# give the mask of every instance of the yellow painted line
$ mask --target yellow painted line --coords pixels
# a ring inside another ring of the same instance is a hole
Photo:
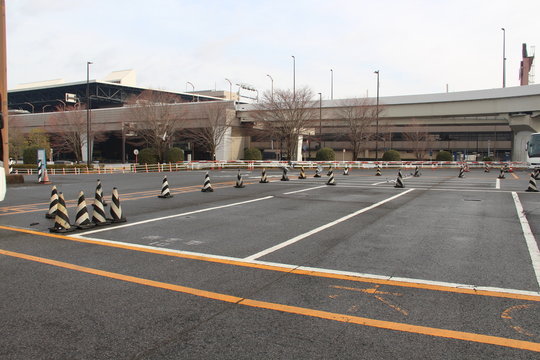
[[[512,339],[487,335],[428,327],[348,315],[263,301],[249,299],[203,290],[167,283],[110,272],[63,262],[0,249],[0,254],[81,272],[128,282],[197,296],[251,307],[272,310],[292,314],[296,314],[311,317],[390,330],[437,337],[454,339],[531,351],[540,352],[540,343]]]
[[[6,207],[0,207],[0,216],[34,212],[41,211],[47,212],[48,210],[49,203],[38,203],[34,204],[15,205]],[[152,190],[150,191],[127,193],[124,194],[120,193],[120,198],[121,202],[125,201],[136,200],[155,197],[160,194],[161,190]],[[170,190],[172,194],[195,192],[200,191],[202,185],[194,185],[190,186],[175,188],[171,188]],[[220,182],[211,185],[216,189],[228,187],[235,184],[235,181],[230,181],[226,182]],[[77,200],[68,200],[66,203],[66,207],[68,208],[77,206]],[[249,185],[257,182],[244,181],[244,184]],[[103,197],[108,200],[111,202],[110,197]],[[42,205],[44,207],[35,208]]]
[[[125,243],[107,242],[89,239],[79,238],[53,233],[46,233],[32,230],[9,227],[0,225],[0,229],[11,231],[72,241],[116,248],[127,250],[154,254],[201,261],[272,271],[288,273],[292,274],[351,281],[400,287],[453,293],[482,296],[532,301],[540,302],[540,296],[502,292],[487,290],[480,290],[465,288],[459,288],[441,285],[371,278],[358,276],[338,274],[334,273],[314,270],[294,269],[285,266],[271,265],[223,258],[219,258],[197,254],[181,253],[164,250],[129,245]]]
[[[514,173],[511,173],[511,174],[515,179],[519,179],[519,176]]]

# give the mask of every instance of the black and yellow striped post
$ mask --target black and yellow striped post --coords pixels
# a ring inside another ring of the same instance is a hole
[[[343,170],[343,175],[348,176],[349,174],[349,169],[348,167],[344,167]]]
[[[209,174],[207,171],[205,177],[203,185],[203,187],[201,190],[201,192],[212,192],[214,191],[211,185],[210,180]]]
[[[398,174],[394,188],[402,188],[406,187],[404,185],[402,173],[400,168],[398,171]]]
[[[123,216],[121,207],[119,197],[118,191],[116,187],[113,187],[112,194],[112,200],[110,209],[110,213],[112,218],[112,223],[120,223],[125,222],[127,221],[125,217]]]
[[[266,170],[264,167],[261,174],[261,178],[259,182],[260,183],[267,183],[269,182],[267,177]]]
[[[45,216],[46,218],[53,219],[57,216],[56,215],[58,204],[58,192],[56,186],[53,185],[51,193],[49,208],[49,209]]]
[[[420,177],[420,175],[419,166],[416,166],[415,169],[413,176],[414,177]]]
[[[157,197],[162,198],[172,198],[173,196],[170,192],[169,185],[167,180],[167,176],[164,176],[162,183],[161,194]]]
[[[75,226],[79,229],[87,229],[96,226],[95,224],[91,222],[89,217],[85,199],[83,191],[80,191],[78,199],[77,211],[76,216]]]
[[[321,177],[322,168],[319,166],[317,166],[314,177],[316,178]]]
[[[304,168],[305,167],[301,166],[299,176],[298,178],[301,179],[305,179],[307,178],[305,174]]]
[[[376,176],[382,176],[381,168],[380,165],[377,165]]]
[[[243,183],[242,174],[241,176],[240,168],[237,173],[237,178],[236,183],[234,187],[237,188],[243,188],[246,186]]]
[[[484,166],[484,171],[485,173],[489,173],[490,172],[490,168],[489,164],[485,163]]]
[[[500,170],[500,172],[498,176],[498,179],[505,179],[505,171],[504,167],[501,167]]]
[[[49,228],[50,232],[60,233],[64,233],[73,231],[76,229],[69,224],[69,218],[64,198],[62,192],[58,193],[58,206],[55,219],[55,223],[53,227]]]

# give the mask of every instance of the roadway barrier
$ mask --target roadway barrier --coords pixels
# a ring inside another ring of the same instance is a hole
[[[485,169],[486,165],[490,168],[499,169],[507,166],[509,171],[518,170],[525,170],[529,167],[526,162],[454,162],[418,161],[333,161],[298,161],[294,162],[280,161],[257,161],[235,160],[233,161],[198,161],[156,164],[140,164],[108,165],[92,168],[82,167],[50,168],[48,176],[63,175],[96,174],[118,174],[143,172],[145,173],[208,170],[239,169],[253,170],[258,169],[282,169],[286,167],[296,169],[316,169],[317,167],[338,169],[376,169],[380,166],[381,169],[389,168],[398,169],[430,169],[434,170],[447,168],[458,169],[463,166],[473,169]],[[33,168],[14,168],[14,174],[37,175],[37,169]]]

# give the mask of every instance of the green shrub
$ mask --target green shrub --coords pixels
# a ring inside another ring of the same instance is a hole
[[[262,160],[262,155],[261,151],[257,148],[247,148],[245,149],[244,150],[244,160]]]
[[[169,149],[168,149],[165,155],[165,161],[167,162],[174,163],[185,160],[184,159],[184,153],[182,149],[177,147],[173,147]]]
[[[483,157],[482,161],[487,162],[491,162],[494,160],[490,157],[488,156],[484,156],[486,157]]]
[[[447,151],[439,151],[436,156],[436,161],[453,161],[453,157],[451,153]]]
[[[39,146],[31,146],[26,148],[25,148],[23,152],[23,163],[26,164],[37,164],[37,153],[40,148]]]
[[[334,161],[335,159],[335,153],[333,149],[326,147],[317,151],[316,158],[317,161]]]
[[[153,164],[158,163],[159,158],[156,150],[152,148],[145,148],[140,151],[138,157],[138,162],[141,164]]]
[[[401,159],[400,154],[398,151],[394,150],[388,150],[383,154],[382,159],[384,161],[400,161]]]

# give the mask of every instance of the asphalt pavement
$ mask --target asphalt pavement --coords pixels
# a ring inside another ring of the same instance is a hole
[[[25,184],[9,186],[5,201],[0,204],[0,318],[0,359],[419,359],[530,359],[540,357],[540,193],[527,192],[529,172],[508,173],[500,180],[497,173],[474,169],[458,179],[458,169],[423,169],[421,177],[412,177],[412,169],[404,169],[403,188],[395,188],[397,170],[384,168],[380,177],[371,169],[352,169],[347,176],[335,169],[335,186],[327,185],[328,177],[313,178],[314,170],[307,170],[308,179],[298,179],[298,168],[289,172],[290,181],[280,181],[280,170],[268,170],[270,183],[260,184],[261,169],[241,170],[245,188],[235,188],[237,170],[213,170],[208,172],[214,192],[201,192],[205,171],[124,174],[54,175],[50,185],[37,184],[34,177],[25,177]],[[108,217],[113,186],[118,188],[122,213],[128,222],[63,233],[49,232],[55,221],[46,219],[53,184],[64,194],[71,224],[75,223],[78,193],[84,191],[90,216],[97,180],[102,181]],[[173,198],[159,199],[163,176],[166,175]]]

